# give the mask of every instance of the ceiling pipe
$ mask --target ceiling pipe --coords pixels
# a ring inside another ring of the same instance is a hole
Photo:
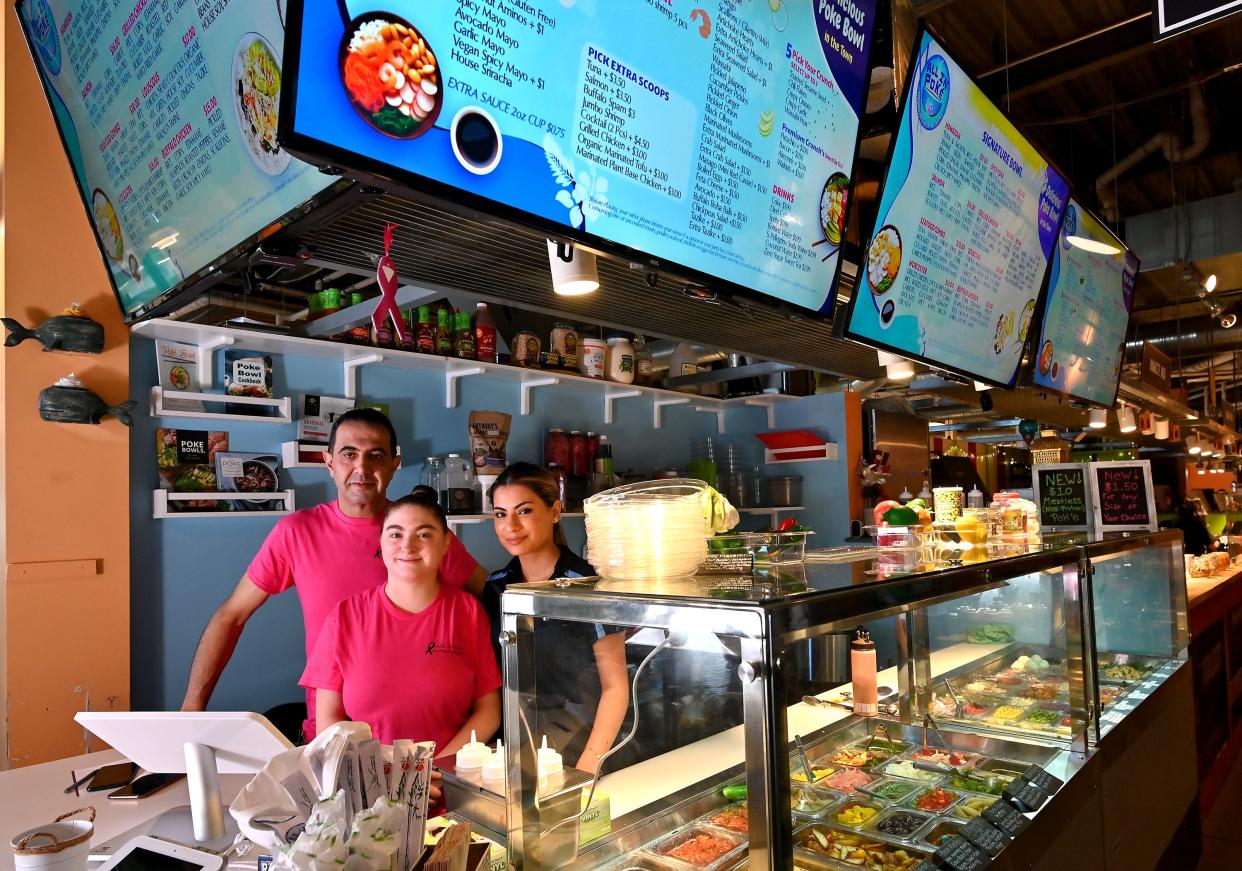
[[[1096,179],[1096,189],[1103,214],[1108,222],[1115,224],[1118,219],[1118,204],[1111,186],[1122,175],[1140,163],[1151,154],[1160,151],[1167,162],[1174,164],[1190,162],[1200,156],[1210,143],[1210,131],[1206,106],[1201,86],[1196,80],[1189,85],[1190,95],[1189,110],[1192,126],[1192,139],[1189,145],[1183,148],[1180,135],[1164,131],[1156,134]]]
[[[1176,361],[1179,356],[1193,358],[1242,350],[1242,325],[1226,329],[1220,327],[1218,322],[1213,316],[1181,320],[1179,334],[1177,323],[1167,322],[1136,325],[1126,346],[1126,359],[1131,362],[1141,359],[1142,343],[1147,340]]]

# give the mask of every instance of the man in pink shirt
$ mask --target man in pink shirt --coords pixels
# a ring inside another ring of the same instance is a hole
[[[387,487],[400,463],[396,450],[396,433],[387,417],[375,409],[353,409],[335,421],[324,460],[337,488],[337,499],[286,516],[277,523],[229,598],[216,611],[202,634],[194,657],[182,710],[204,710],[250,616],[271,596],[295,586],[303,609],[306,651],[308,658],[326,618],[341,600],[385,583],[387,570],[378,555],[381,525],[388,504]],[[486,582],[486,573],[453,536],[438,573],[444,584],[479,594]],[[306,690],[308,716],[303,728],[307,740],[315,736],[315,690]]]

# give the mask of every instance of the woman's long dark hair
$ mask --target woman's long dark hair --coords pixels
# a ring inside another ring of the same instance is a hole
[[[497,478],[488,491],[489,500],[494,499],[495,492],[500,488],[508,486],[520,486],[531,490],[550,510],[560,499],[558,479],[542,467],[526,462],[518,462],[509,465]],[[553,524],[553,542],[559,547],[567,547],[567,541],[559,522]]]

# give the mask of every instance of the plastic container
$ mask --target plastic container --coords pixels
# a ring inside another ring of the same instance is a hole
[[[939,815],[948,814],[960,798],[961,794],[953,790],[938,786],[919,790],[902,801],[901,806],[916,810],[925,813]],[[929,805],[933,803],[938,806],[923,806],[918,803],[921,801]]]
[[[725,807],[713,811],[705,815],[695,822],[699,824],[727,830],[745,836],[749,832],[747,802],[735,802]]]
[[[918,840],[929,845],[934,849],[938,849],[944,840],[959,833],[964,824],[955,820],[949,819],[939,819],[917,835]]]
[[[942,523],[954,521],[960,516],[964,507],[963,487],[958,486],[951,487],[937,487],[933,489],[934,516],[937,523]]]
[[[692,575],[707,556],[706,524],[701,497],[706,484],[692,479],[667,479],[626,485],[601,492],[585,500],[584,510],[587,539],[586,558],[603,577],[620,580],[655,580]]]
[[[482,764],[481,774],[483,787],[498,795],[507,796],[507,761],[505,755],[505,749],[502,740],[498,740],[496,751],[490,754],[488,758]]]
[[[920,785],[912,781],[883,777],[859,789],[860,791],[886,802],[899,803],[921,789]]]
[[[707,871],[714,871],[728,867],[745,847],[746,841],[736,833],[710,826],[695,824],[687,827],[653,844],[648,851],[659,857],[674,860],[678,867],[687,867]],[[687,852],[696,840],[707,853],[715,852],[712,847],[719,847],[720,851],[712,858],[694,858]]]
[[[795,816],[810,819],[823,819],[827,817],[831,808],[844,799],[843,795],[832,790],[822,789],[809,790],[805,789],[792,789],[791,794],[791,811]]]
[[[877,662],[875,645],[866,630],[859,628],[856,638],[851,641],[851,682],[854,714],[862,716],[875,716],[878,712],[877,681]]]
[[[607,375],[607,343],[600,338],[582,338],[580,345],[579,370],[583,376],[601,380],[605,379]]]
[[[490,749],[483,743],[478,741],[473,729],[470,740],[457,751],[455,758],[455,772],[459,778],[475,783],[481,783],[483,766],[492,755]]]
[[[629,339],[623,336],[612,336],[607,341],[606,363],[605,367],[607,380],[619,383],[632,384],[635,378],[634,348]]]
[[[921,829],[930,821],[934,819],[932,815],[901,807],[890,807],[879,815],[865,828],[869,831],[873,831],[894,838],[905,840],[912,840]]]
[[[768,480],[769,497],[768,504],[773,507],[789,507],[802,505],[802,476],[770,476]]]
[[[833,809],[829,817],[835,824],[854,829],[862,828],[878,815],[886,806],[882,803],[866,799],[849,799]],[[849,811],[854,808],[860,808],[872,811],[872,813],[854,822],[846,821],[852,818]]]

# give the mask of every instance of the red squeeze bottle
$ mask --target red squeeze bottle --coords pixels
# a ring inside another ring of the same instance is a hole
[[[474,330],[476,342],[476,360],[493,363],[497,361],[496,341],[496,330],[494,322],[485,303],[480,302],[476,306],[476,313]]]
[[[860,628],[851,644],[851,670],[853,705],[853,712],[858,715],[870,716],[878,713],[877,662],[875,646],[867,631]]]

